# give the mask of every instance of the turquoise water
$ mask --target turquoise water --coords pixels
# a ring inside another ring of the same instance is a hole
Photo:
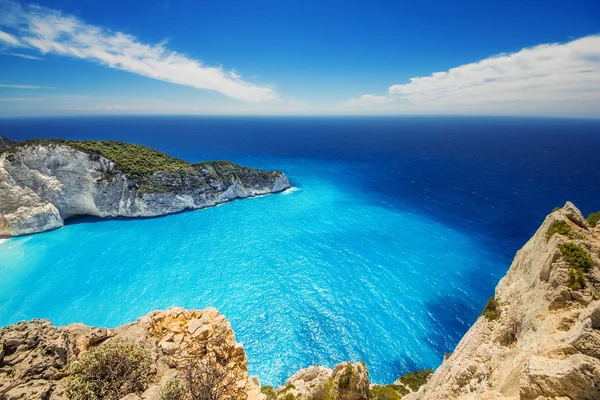
[[[79,322],[111,328],[132,321],[150,311],[175,306],[200,309],[214,305],[227,316],[248,354],[250,373],[259,375],[263,384],[280,384],[296,370],[315,364],[331,366],[346,360],[367,362],[373,382],[386,383],[411,370],[436,367],[474,321],[516,252],[553,207],[571,199],[586,212],[598,210],[599,189],[588,184],[597,181],[600,123],[548,120],[426,119],[284,119],[86,118],[82,119],[0,120],[0,131],[12,138],[47,137],[118,139],[149,145],[187,160],[228,159],[254,167],[282,169],[296,189],[280,194],[236,201],[218,207],[152,219],[75,219],[59,230],[0,242],[0,326],[31,318],[49,318],[57,325]]]
[[[436,328],[428,314],[428,304],[456,287],[468,295],[469,287],[460,281],[475,268],[494,269],[485,250],[467,237],[439,223],[411,213],[394,210],[347,185],[341,185],[331,179],[348,168],[342,164],[297,161],[282,166],[301,187],[284,193],[237,201],[214,208],[159,218],[135,220],[81,220],[53,232],[9,240],[0,246],[4,261],[0,282],[0,314],[4,324],[41,315],[60,325],[80,321],[90,324],[112,327],[137,318],[152,310],[177,305],[190,308],[216,307],[228,317],[247,350],[252,374],[257,372],[265,383],[280,383],[291,371],[313,364],[333,365],[344,360],[366,360],[377,380],[388,381],[394,379],[388,363],[393,360],[410,365],[435,365],[440,355],[428,345],[428,337]]]

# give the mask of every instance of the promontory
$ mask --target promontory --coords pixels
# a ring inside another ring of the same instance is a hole
[[[0,236],[8,237],[41,232],[62,227],[66,218],[82,215],[102,217],[154,217],[187,210],[204,208],[237,199],[279,192],[291,187],[288,179],[282,171],[265,171],[244,167],[228,161],[216,161],[192,163],[172,157],[148,147],[115,141],[75,141],[58,139],[44,140],[36,139],[18,143],[2,139],[2,146],[0,154]]]

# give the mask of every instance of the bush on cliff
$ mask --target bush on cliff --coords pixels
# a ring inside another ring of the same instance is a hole
[[[549,240],[553,235],[557,233],[565,236],[570,237],[572,236],[573,232],[572,228],[564,221],[562,220],[557,220],[552,223],[548,229],[546,233],[546,238]]]
[[[594,264],[593,260],[588,252],[581,246],[577,245],[573,243],[567,242],[560,246],[559,246],[564,260],[572,267],[576,269],[580,269],[584,272],[588,272],[592,268]]]
[[[371,389],[370,394],[372,400],[400,400],[403,396],[408,394],[409,392],[405,387],[398,385],[385,385],[383,386],[376,386]]]
[[[495,297],[491,297],[487,302],[481,314],[489,320],[493,320],[498,319],[500,315],[499,304]]]
[[[600,221],[600,212],[595,212],[597,213],[591,213],[586,219],[590,226],[595,227],[597,226],[598,221]]]
[[[71,365],[70,372],[66,387],[68,398],[72,400],[118,400],[131,393],[141,393],[146,389],[150,380],[151,364],[149,357],[144,350],[133,344],[114,343],[110,344],[104,344],[84,354],[82,358]]]
[[[574,290],[580,290],[586,287],[586,281],[585,276],[582,270],[570,267],[568,273],[568,283],[570,288]]]
[[[408,387],[413,391],[416,392],[420,387],[426,383],[434,372],[433,370],[427,369],[425,370],[417,371],[406,374],[399,378],[400,382]]]

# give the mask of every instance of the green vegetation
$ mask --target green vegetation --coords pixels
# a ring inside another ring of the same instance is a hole
[[[72,364],[70,368],[70,375],[67,382],[66,389],[68,398],[72,400],[118,400],[130,393],[141,393],[146,389],[150,380],[151,366],[149,357],[144,350],[133,344],[114,343],[102,345],[84,354],[80,360]]]
[[[569,287],[573,290],[580,290],[586,287],[586,279],[584,274],[582,270],[570,267],[568,273],[568,283]]]
[[[409,394],[409,392],[404,386],[396,385],[386,385],[384,386],[376,386],[370,391],[371,399],[374,400],[399,400],[405,395]]]
[[[586,219],[590,226],[595,227],[597,226],[598,221],[600,221],[600,210],[599,212],[593,213],[590,214]]]
[[[556,233],[569,237],[573,236],[573,230],[565,221],[561,220],[557,220],[552,223],[548,229],[546,233],[546,237],[548,240]]]
[[[276,400],[277,398],[276,394],[272,386],[262,386],[261,389],[261,393],[265,395],[266,396],[266,400]]]
[[[329,378],[328,383],[319,387],[309,395],[308,400],[334,400],[334,382],[332,378]]]
[[[168,382],[162,389],[159,396],[159,400],[181,400],[185,399],[186,394],[186,390],[184,386],[177,380],[173,380]]]
[[[281,400],[296,400],[296,398],[292,393],[287,393],[283,398],[282,396]]]
[[[555,212],[560,210],[560,207],[554,207],[552,210],[552,212]]]
[[[569,242],[559,246],[563,257],[566,262],[572,267],[576,269],[580,269],[584,272],[588,272],[592,268],[594,264],[593,260],[588,252],[581,246]]]
[[[491,297],[487,302],[481,314],[489,320],[494,320],[498,318],[499,318],[500,314],[499,304],[495,297]]]
[[[434,371],[429,369],[413,372],[406,374],[399,378],[400,382],[408,387],[413,391],[416,391],[423,385],[427,382]]]
[[[576,290],[580,290],[586,287],[586,283],[585,272],[588,272],[593,267],[594,263],[589,253],[581,246],[568,242],[559,247],[564,260],[569,264],[568,279],[568,284],[571,289]]]

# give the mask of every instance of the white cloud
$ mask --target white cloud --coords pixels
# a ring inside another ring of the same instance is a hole
[[[11,46],[20,46],[20,42],[13,36],[5,32],[0,30],[0,42],[2,42]]]
[[[25,54],[10,52],[0,52],[1,55],[13,56],[21,58],[29,59],[34,60],[44,60],[43,58],[35,56]]]
[[[52,87],[40,86],[30,85],[10,84],[0,84],[0,88],[4,88],[21,89],[53,89]]]
[[[126,71],[159,80],[200,89],[217,91],[229,97],[248,102],[258,102],[278,98],[272,87],[256,85],[245,81],[236,73],[225,71],[220,67],[210,67],[179,53],[167,49],[164,43],[153,45],[141,43],[135,37],[119,32],[113,33],[99,27],[87,24],[72,16],[64,15],[57,11],[37,6],[22,6],[11,1],[0,1],[0,10],[3,14],[0,18],[0,28],[5,29],[10,28],[12,35],[1,31],[0,39],[10,44],[37,49],[44,54],[51,53],[92,61],[117,69]]]
[[[415,105],[431,106],[442,105],[481,105],[487,103],[507,104],[511,103],[519,107],[526,107],[530,104],[536,105],[552,103],[583,102],[593,102],[600,105],[600,35],[586,37],[563,44],[546,44],[524,49],[513,54],[503,54],[451,69],[446,72],[435,72],[431,76],[411,78],[409,83],[394,85],[389,88],[389,94],[403,98]]]
[[[349,105],[361,106],[364,105],[369,105],[386,104],[395,101],[395,99],[391,97],[387,96],[381,96],[373,94],[365,94],[361,96],[350,100],[348,102]]]

